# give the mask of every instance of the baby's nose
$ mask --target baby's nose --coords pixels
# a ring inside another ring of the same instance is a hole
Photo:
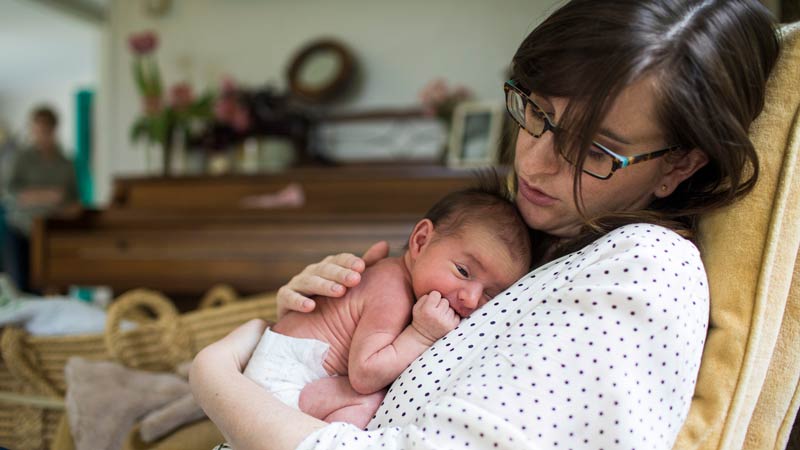
[[[471,311],[477,308],[479,302],[483,291],[483,286],[479,283],[470,283],[461,290],[459,299],[464,307],[469,309],[471,313]]]

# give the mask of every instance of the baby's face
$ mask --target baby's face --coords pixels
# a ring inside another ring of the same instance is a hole
[[[417,298],[434,290],[440,292],[449,302],[451,307],[462,317],[466,317],[527,273],[527,262],[515,260],[506,244],[485,227],[477,225],[470,225],[462,228],[461,232],[453,235],[436,238],[422,249],[414,264],[412,275],[414,292]]]

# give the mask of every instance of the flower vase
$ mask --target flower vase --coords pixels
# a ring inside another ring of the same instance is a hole
[[[190,148],[186,149],[186,153],[184,172],[189,175],[204,175],[207,169],[207,153],[206,149],[200,148]]]
[[[451,143],[452,125],[452,116],[439,116],[437,121],[439,126],[441,137],[441,148],[438,160],[439,164],[446,164],[449,156]]]
[[[233,171],[235,155],[234,149],[227,149],[223,151],[210,154],[208,161],[208,173],[215,176],[224,175]]]
[[[162,148],[159,144],[152,143],[145,144],[143,149],[144,155],[145,174],[149,176],[159,175],[163,172]]]
[[[182,133],[176,133],[173,138],[170,149],[170,172],[165,174],[165,176],[176,176],[185,174],[187,171],[187,151],[185,137]]]
[[[165,140],[167,141],[162,142],[161,148],[162,148],[161,156],[162,158],[162,177],[169,177],[172,172],[172,146],[170,140]]]

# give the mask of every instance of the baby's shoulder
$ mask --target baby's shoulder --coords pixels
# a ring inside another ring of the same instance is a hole
[[[358,286],[360,294],[367,294],[370,298],[381,297],[390,297],[395,298],[399,296],[413,296],[410,281],[406,270],[400,258],[386,258],[379,261],[366,269],[362,275],[362,279]]]

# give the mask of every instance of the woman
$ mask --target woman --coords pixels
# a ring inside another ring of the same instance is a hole
[[[749,126],[762,109],[765,83],[779,51],[770,16],[756,0],[573,0],[552,14],[525,39],[513,59],[512,79],[504,86],[509,113],[520,126],[516,146],[517,204],[541,247],[540,266],[468,318],[414,362],[393,385],[367,432],[345,424],[326,424],[287,407],[240,376],[242,368],[265,325],[252,321],[198,354],[192,373],[192,386],[199,402],[236,449],[407,448],[670,448],[688,412],[709,320],[707,278],[693,242],[697,216],[733,202],[750,191],[758,176],[758,160],[747,135]],[[313,307],[312,295],[336,296],[357,283],[365,262],[351,255],[339,255],[310,266],[278,292],[281,307],[305,312]],[[369,263],[385,254],[385,246],[374,246],[364,258]]]

